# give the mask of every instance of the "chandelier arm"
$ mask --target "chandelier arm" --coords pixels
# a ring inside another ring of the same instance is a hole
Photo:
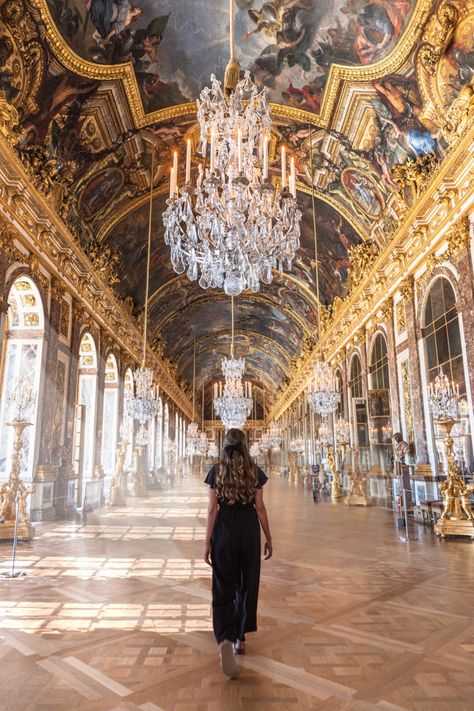
[[[318,325],[318,339],[320,339],[321,331],[321,310],[319,284],[319,257],[318,253],[317,230],[316,223],[315,202],[314,189],[315,191],[314,178],[313,155],[313,127],[311,123],[309,126],[310,144],[311,181],[312,218],[313,224],[314,245],[315,257],[315,281],[317,301]]]
[[[151,173],[150,182],[149,211],[148,236],[147,253],[146,287],[145,290],[145,302],[144,319],[143,338],[142,367],[145,367],[146,359],[147,338],[148,326],[148,300],[149,294],[150,274],[151,252],[152,219],[153,197],[154,169],[154,162],[155,154],[154,147],[152,147]]]

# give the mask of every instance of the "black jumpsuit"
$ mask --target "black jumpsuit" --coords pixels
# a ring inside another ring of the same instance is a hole
[[[260,527],[254,501],[247,504],[231,504],[225,500],[218,500],[218,510],[211,540],[213,629],[218,643],[227,639],[232,641],[245,640],[245,633],[258,630],[256,617],[260,574],[260,562],[261,550]],[[208,472],[205,483],[214,489],[218,464]],[[268,481],[262,469],[257,468],[259,489]]]

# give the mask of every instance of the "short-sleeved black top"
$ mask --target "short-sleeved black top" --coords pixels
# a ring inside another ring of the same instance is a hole
[[[215,464],[210,470],[207,475],[204,482],[212,488],[215,488],[216,477],[217,473],[218,464]],[[268,478],[263,471],[257,466],[257,477],[258,481],[257,488],[259,489],[263,487],[268,480]],[[246,504],[229,504],[228,500],[224,499],[218,499],[220,505],[231,505],[235,507],[240,508],[253,507],[255,503],[255,499]]]

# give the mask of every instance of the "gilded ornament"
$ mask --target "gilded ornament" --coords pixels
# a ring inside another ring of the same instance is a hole
[[[359,244],[349,248],[348,253],[350,265],[349,268],[349,277],[351,289],[356,288],[364,279],[380,253],[380,248],[374,240],[368,240]]]
[[[396,309],[396,316],[397,330],[398,334],[403,333],[406,329],[405,306],[404,302],[405,301],[401,300],[397,302]]]
[[[5,92],[0,89],[0,132],[7,140],[12,145],[14,145],[17,139],[16,132],[19,125],[19,118],[18,113],[14,106],[8,103]]]
[[[458,141],[463,134],[470,126],[474,118],[474,89],[472,84],[462,88],[459,94],[447,111],[445,117],[445,121],[441,128],[443,136],[449,145],[451,145]]]
[[[435,170],[438,166],[438,159],[434,154],[430,153],[421,155],[414,159],[409,159],[405,163],[394,165],[392,169],[392,178],[399,187],[398,196],[399,200],[409,207],[413,207],[420,197],[432,177]]]
[[[452,36],[458,20],[458,12],[454,4],[448,3],[444,3],[439,8],[436,14],[431,17],[426,24],[425,30],[423,36],[423,42],[418,51],[417,58],[425,69],[430,75],[434,75],[439,61],[446,49]]]
[[[448,249],[444,256],[448,259],[453,260],[463,251],[469,246],[471,233],[469,217],[465,216],[455,223],[455,225],[449,229],[447,233]]]
[[[414,279],[412,275],[410,275],[401,282],[399,289],[401,294],[404,299],[408,301],[413,297],[414,291]]]

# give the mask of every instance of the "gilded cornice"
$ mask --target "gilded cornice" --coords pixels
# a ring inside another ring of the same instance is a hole
[[[379,310],[384,301],[400,290],[406,293],[406,285],[412,284],[415,271],[446,243],[453,242],[453,234],[460,235],[455,244],[466,244],[467,236],[466,217],[474,204],[474,162],[469,158],[474,153],[474,121],[471,125],[457,144],[450,152],[426,186],[415,205],[407,212],[398,228],[384,246],[362,280],[346,299],[340,302],[329,324],[316,347],[303,361],[299,370],[286,389],[281,391],[269,415],[270,420],[279,418],[304,389],[308,382],[311,367],[318,355],[324,352],[328,361],[336,357],[340,349],[346,347],[356,333]]]
[[[30,253],[30,257],[25,256],[23,261],[38,272],[41,264],[55,277],[61,279],[67,289],[93,316],[98,325],[112,334],[119,346],[136,362],[141,361],[141,335],[135,323],[107,285],[102,282],[91,263],[77,244],[66,226],[54,211],[49,202],[32,184],[17,156],[4,137],[0,137],[0,214],[5,222],[14,229],[16,241]],[[162,363],[149,348],[148,354],[149,364],[154,369],[160,389],[164,390],[186,416],[191,417],[192,407],[189,399],[179,387],[173,375],[167,371]]]
[[[329,73],[320,114],[278,104],[271,104],[274,115],[283,118],[324,127],[329,127],[336,103],[344,82],[367,82],[396,72],[407,59],[416,41],[421,34],[424,23],[432,7],[432,0],[418,0],[413,11],[407,27],[393,51],[381,61],[365,66],[352,67],[332,64]],[[46,0],[32,0],[37,7],[46,30],[46,38],[53,52],[66,69],[92,79],[103,81],[121,80],[127,96],[135,126],[140,127],[197,112],[194,102],[166,108],[147,114],[144,111],[134,71],[131,63],[112,65],[103,65],[85,60],[72,50],[60,33],[53,19]]]

